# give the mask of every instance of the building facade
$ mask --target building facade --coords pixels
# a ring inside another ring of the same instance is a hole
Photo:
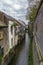
[[[14,44],[15,46],[14,40],[15,36],[15,32],[14,21],[12,21],[12,20],[7,18],[4,13],[0,12],[0,24],[1,22],[0,29],[0,47],[3,48],[3,52],[4,56],[8,53],[11,48],[13,48]]]

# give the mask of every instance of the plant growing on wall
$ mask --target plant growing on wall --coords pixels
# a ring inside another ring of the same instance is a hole
[[[18,24],[14,22],[14,24],[12,26],[16,27]]]
[[[31,12],[29,14],[27,18],[29,19],[31,26],[29,26],[29,33],[32,38],[33,34],[33,27],[36,16],[38,10],[38,6],[36,5],[34,5],[32,9],[31,7]]]
[[[29,18],[30,22],[34,22],[35,17],[37,12],[37,8],[38,9],[36,5],[31,9],[31,13],[29,14]]]

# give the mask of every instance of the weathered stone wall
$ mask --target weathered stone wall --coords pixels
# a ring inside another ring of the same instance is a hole
[[[0,46],[3,47],[4,55],[5,55],[9,48],[9,42],[8,37],[9,39],[8,34],[8,27],[0,27],[0,28],[3,33],[3,38],[0,42]],[[8,22],[7,17],[6,19],[4,15],[1,11],[0,13],[0,21],[5,23],[5,25],[8,25]]]
[[[1,11],[0,14],[0,20],[4,22],[4,15]]]
[[[3,34],[3,38],[0,42],[0,46],[3,47],[4,55],[5,55],[8,50],[9,46],[8,41],[8,35],[7,31],[8,29],[7,28],[3,28],[2,30]]]
[[[38,42],[38,44],[40,47],[41,53],[43,57],[43,3],[40,9],[36,19],[34,25],[34,32],[36,36],[36,38]]]

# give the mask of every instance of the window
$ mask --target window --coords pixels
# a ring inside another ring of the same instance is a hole
[[[0,40],[4,39],[3,38],[3,32],[0,32]]]

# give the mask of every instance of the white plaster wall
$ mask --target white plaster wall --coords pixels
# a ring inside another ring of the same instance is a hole
[[[12,22],[9,21],[8,29],[9,35],[9,48],[11,48],[11,24],[10,23]]]
[[[14,40],[15,36],[15,29],[13,25],[13,46],[15,46],[15,42],[14,44],[15,38]]]
[[[13,47],[14,45],[14,26],[13,29],[13,34],[11,34],[11,27],[13,23],[12,21],[9,21],[8,32],[9,30],[9,49]],[[11,39],[13,39],[13,42],[11,42]]]

